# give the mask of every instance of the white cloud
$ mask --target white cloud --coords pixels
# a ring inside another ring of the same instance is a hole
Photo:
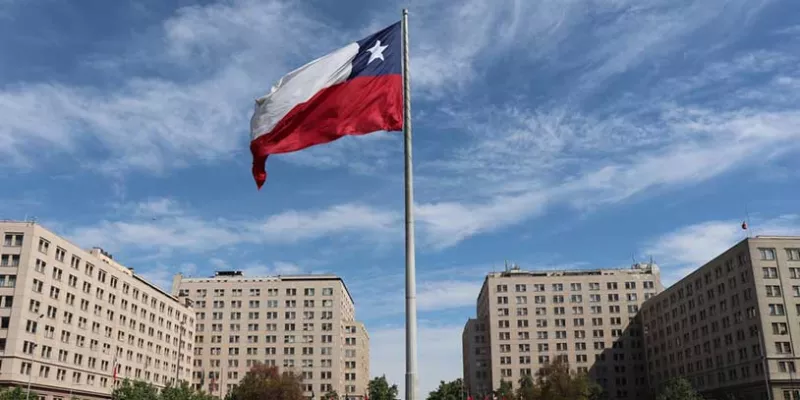
[[[448,247],[473,235],[499,230],[537,216],[550,206],[568,204],[580,210],[616,203],[706,181],[749,165],[756,166],[791,153],[800,147],[800,114],[794,105],[800,97],[795,87],[797,57],[789,54],[764,51],[733,58],[729,62],[712,64],[698,74],[671,79],[653,89],[646,99],[630,103],[626,100],[609,104],[604,111],[588,114],[560,107],[526,110],[516,106],[489,107],[480,111],[468,108],[446,111],[454,120],[459,121],[471,140],[462,140],[462,145],[421,171],[423,197],[435,193],[439,201],[419,204],[418,212],[424,239],[438,247]],[[746,84],[736,77],[755,74],[775,76],[762,84]],[[696,97],[709,90],[718,95],[712,99]]]
[[[192,263],[184,263],[176,267],[174,266],[159,265],[155,268],[146,269],[142,271],[135,270],[136,274],[165,291],[171,294],[172,280],[175,274],[179,272],[187,276],[191,276],[197,272],[197,266]]]
[[[182,213],[180,206],[175,200],[168,198],[152,198],[141,202],[130,205],[128,205],[128,209],[132,208],[133,214],[137,216],[146,217],[175,216]],[[125,208],[124,204],[121,208]]]
[[[131,169],[155,172],[228,157],[246,147],[247,120],[254,99],[262,94],[276,78],[290,69],[297,52],[310,47],[326,46],[325,39],[331,36],[315,34],[322,25],[308,17],[290,2],[238,0],[222,4],[186,7],[164,22],[161,37],[148,41],[145,48],[127,48],[122,44],[123,52],[138,54],[163,71],[165,76],[180,75],[182,80],[133,76],[118,83],[112,92],[106,93],[91,87],[79,87],[53,83],[23,83],[0,90],[0,153],[18,166],[32,166],[29,159],[42,157],[43,148],[49,153],[66,152],[85,161],[85,166],[115,173]],[[199,65],[203,65],[202,76],[196,76]],[[129,63],[129,54],[118,55]]]
[[[435,247],[442,248],[451,246],[469,237],[521,222],[521,215],[529,217],[543,210],[547,199],[540,193],[527,193],[519,196],[497,197],[484,204],[463,204],[455,202],[446,202],[418,205],[416,209],[418,217],[422,224],[422,231],[426,240]]]
[[[672,284],[706,263],[746,237],[747,233],[741,229],[742,220],[713,220],[699,223],[683,227],[663,235],[656,239],[645,248],[645,254],[654,256],[656,261],[662,268],[662,279],[665,286]],[[750,235],[800,235],[800,215],[784,215],[774,218],[754,218],[751,227]]]
[[[462,373],[461,335],[464,325],[438,325],[420,320],[418,335],[418,375],[419,397],[426,398],[428,393],[436,388],[441,380],[449,381],[461,377]],[[370,368],[372,376],[380,376],[385,374],[390,383],[398,384],[400,400],[405,398],[405,328],[388,327],[370,330]]]
[[[286,244],[317,239],[329,235],[356,235],[367,241],[375,242],[384,239],[387,233],[396,231],[397,219],[394,213],[377,210],[367,206],[355,204],[342,204],[323,209],[305,212],[289,210],[255,222],[251,220],[208,219],[188,211],[176,208],[170,208],[173,214],[155,218],[126,218],[114,221],[105,220],[92,225],[75,227],[66,232],[66,236],[85,247],[100,245],[111,252],[122,249],[177,250],[200,252],[210,251],[239,244],[252,243]],[[141,204],[126,206],[135,209],[153,209],[152,204],[161,204],[156,200],[150,199]]]
[[[241,270],[245,276],[254,277],[274,276],[283,275],[295,275],[309,272],[298,265],[293,263],[281,261],[272,262],[272,265],[258,264],[250,264]]]
[[[424,281],[419,285],[417,295],[417,302],[418,310],[422,311],[441,310],[473,306],[475,305],[482,285],[482,281],[478,279],[470,281]]]
[[[417,281],[417,308],[419,312],[433,312],[466,308],[474,308],[482,283],[482,276],[487,272],[484,268],[467,271],[461,271],[461,276],[474,276],[476,279],[438,279],[434,277],[442,274],[427,274],[419,275]],[[358,304],[358,318],[377,318],[401,315],[405,309],[405,286],[404,274],[389,277],[383,276],[379,279],[353,280],[346,282]],[[372,299],[367,302],[359,299]],[[453,271],[449,275],[457,273]]]

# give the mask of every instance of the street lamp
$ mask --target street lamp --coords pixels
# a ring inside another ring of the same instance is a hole
[[[26,400],[29,400],[32,380],[33,368],[33,357],[35,357],[36,347],[37,347],[36,340],[38,335],[39,323],[41,319],[44,315],[39,313],[36,320],[36,328],[34,332],[33,349],[32,356],[30,364],[29,377],[27,385]]]

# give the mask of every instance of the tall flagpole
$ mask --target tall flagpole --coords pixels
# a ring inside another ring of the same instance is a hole
[[[406,295],[406,365],[405,400],[417,400],[417,326],[416,303],[415,259],[414,224],[413,209],[414,205],[413,194],[412,142],[410,96],[408,25],[408,10],[403,8],[402,17],[403,90],[403,124],[405,168],[405,223]]]

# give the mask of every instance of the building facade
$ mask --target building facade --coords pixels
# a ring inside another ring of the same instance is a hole
[[[670,378],[681,376],[690,380],[695,387],[710,399],[727,399],[730,394],[741,400],[769,400],[800,399],[800,381],[796,371],[800,342],[793,341],[800,333],[800,237],[755,237],[744,240],[688,275],[658,296],[646,302],[642,309],[649,380],[652,388],[659,388]]]
[[[337,392],[341,398],[364,398],[369,380],[369,338],[364,325],[356,320],[354,302],[341,278],[329,275],[313,275],[262,277],[247,277],[237,271],[225,271],[208,278],[188,278],[177,274],[173,281],[173,294],[192,299],[196,315],[196,331],[194,349],[194,385],[210,393],[225,396],[245,375],[252,366],[259,363],[277,367],[281,370],[291,369],[302,375],[305,395],[318,398],[331,391]]]
[[[465,386],[473,396],[481,396],[499,388],[501,381],[509,381],[515,388],[523,375],[535,376],[542,366],[557,359],[565,360],[573,370],[586,373],[604,387],[611,399],[638,399],[647,392],[642,331],[637,315],[643,302],[663,290],[658,267],[654,264],[637,264],[629,269],[614,269],[547,271],[524,271],[516,267],[486,276],[477,301],[477,317],[468,321],[463,334],[463,353]]]
[[[0,321],[0,386],[29,386],[44,399],[95,398],[109,398],[115,384],[114,365],[118,366],[117,379],[127,378],[146,381],[160,387],[191,378],[194,312],[176,298],[149,283],[112,259],[111,255],[98,248],[86,251],[33,222],[0,222]]]

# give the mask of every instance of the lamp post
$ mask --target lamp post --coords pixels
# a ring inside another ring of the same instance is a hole
[[[33,359],[35,355],[37,345],[36,341],[38,335],[39,323],[44,314],[38,314],[36,321],[36,328],[34,331],[34,338],[32,342],[33,343],[32,347],[33,347],[32,355],[30,364],[29,377],[27,385],[26,400],[29,400],[32,381],[33,367]]]

